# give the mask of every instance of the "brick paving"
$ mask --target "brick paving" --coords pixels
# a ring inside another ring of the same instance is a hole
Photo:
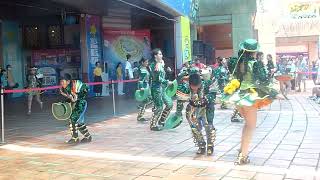
[[[14,110],[23,107],[22,103],[7,106],[6,119],[7,129],[6,133],[7,137],[6,144],[0,146],[0,179],[53,179],[57,180],[78,179],[82,180],[89,179],[118,179],[122,180],[133,179],[139,180],[166,179],[196,180],[233,179],[279,180],[286,179],[309,179],[313,180],[320,179],[319,170],[320,140],[320,123],[319,118],[320,106],[312,101],[308,100],[306,95],[291,95],[289,101],[275,101],[271,106],[259,111],[258,116],[257,129],[250,147],[251,164],[246,166],[234,166],[233,162],[236,157],[239,147],[242,123],[230,123],[231,110],[221,110],[217,108],[216,112],[215,125],[217,129],[217,138],[215,151],[213,157],[195,155],[196,150],[194,146],[189,127],[186,121],[177,129],[158,132],[150,132],[147,122],[143,123],[136,121],[136,103],[132,100],[118,99],[117,107],[118,117],[112,117],[111,98],[90,99],[87,117],[89,121],[89,129],[93,135],[93,143],[71,146],[64,144],[69,136],[64,122],[55,121],[52,117],[48,105],[43,112],[37,111],[31,116],[27,117],[24,112],[18,113]],[[151,116],[150,108],[147,112],[147,117]]]

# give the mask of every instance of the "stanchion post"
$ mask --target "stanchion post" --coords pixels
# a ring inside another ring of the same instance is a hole
[[[113,115],[116,116],[116,112],[115,101],[115,94],[114,81],[113,80],[111,81],[112,85],[112,93],[113,107]]]
[[[1,123],[2,121],[1,126],[1,131],[2,135],[1,138],[2,136],[1,143],[3,144],[5,143],[4,130],[4,90],[5,89],[1,88]]]

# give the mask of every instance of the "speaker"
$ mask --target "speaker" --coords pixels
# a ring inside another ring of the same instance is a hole
[[[213,64],[214,56],[214,49],[211,44],[204,44],[204,56],[206,60],[206,63],[209,64]]]
[[[196,56],[204,56],[204,45],[203,41],[193,41],[193,55]]]

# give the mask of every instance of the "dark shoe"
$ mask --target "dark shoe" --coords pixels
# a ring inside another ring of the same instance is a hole
[[[235,162],[233,163],[236,165],[244,165],[250,163],[250,160],[248,156],[243,156],[241,152],[238,154],[238,156]]]
[[[220,109],[224,110],[229,108],[225,105],[221,105],[220,108]]]
[[[140,122],[148,121],[144,118],[140,118],[138,119],[136,120],[138,121],[142,121]]]
[[[70,140],[66,142],[67,144],[74,145],[79,143],[79,138],[71,138]]]
[[[173,127],[173,129],[181,125],[182,121],[181,120],[178,124]]]
[[[159,121],[158,124],[163,127],[165,124],[165,122],[163,121]]]
[[[242,121],[238,118],[233,118],[232,117],[231,122],[240,122]]]
[[[208,145],[210,146],[207,146],[207,155],[210,156],[212,155],[214,151],[214,147],[212,145]]]
[[[92,136],[88,136],[90,137],[85,137],[79,142],[84,143],[88,143],[92,141]]]
[[[205,147],[199,147],[199,148],[196,153],[199,154],[203,155],[203,153],[204,155],[206,151]]]
[[[153,127],[149,128],[153,131],[161,131],[162,129],[162,127],[158,126]]]

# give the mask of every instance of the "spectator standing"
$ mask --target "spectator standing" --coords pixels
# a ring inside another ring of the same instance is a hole
[[[196,57],[193,64],[191,65],[194,67],[196,67],[200,69],[204,69],[205,68],[205,64],[204,64],[200,62],[200,58],[198,57]]]
[[[317,82],[317,77],[318,67],[316,65],[316,61],[313,61],[312,64],[312,79],[315,86]]]
[[[28,76],[28,88],[36,88],[40,87],[41,82],[39,80],[37,76],[37,68],[34,67],[30,69],[30,72]],[[43,108],[43,102],[41,100],[40,93],[42,92],[38,91],[31,91],[29,92],[28,93],[28,115],[31,115],[31,111],[32,105],[33,97],[36,96],[36,99],[39,104],[41,109]]]
[[[123,79],[122,66],[121,62],[119,62],[116,67],[116,70],[117,80],[122,81]],[[123,90],[123,82],[118,82],[118,95],[124,95]]]
[[[320,58],[317,58],[316,62],[315,60],[317,71],[317,76],[316,83],[320,82],[319,81],[320,73]]]
[[[126,57],[127,58],[125,66],[125,79],[128,80],[132,80],[134,76],[133,75],[133,70],[132,66],[130,62],[131,56],[130,54],[127,54]],[[127,82],[126,84],[125,82],[125,94],[129,97],[133,97],[133,93],[132,84],[131,82]]]
[[[269,54],[267,56],[267,66],[268,74],[269,78],[273,78],[274,73],[276,70],[276,68],[273,61],[272,56],[273,55]]]
[[[264,53],[262,52],[257,52],[256,55],[256,60],[259,61],[263,62],[264,57]]]
[[[308,70],[307,62],[305,58],[304,59],[302,55],[299,55],[297,65],[297,83],[299,90],[298,88],[297,92],[301,92],[301,84],[302,82],[304,86],[304,90],[302,91],[306,92],[306,81],[307,77],[306,74]]]
[[[138,79],[139,77],[139,63],[138,62],[134,62],[133,73],[134,79]]]
[[[297,77],[296,72],[296,62],[292,59],[290,59],[289,62],[291,65],[290,72],[293,78],[291,81],[291,90],[295,90],[296,88],[296,75]]]
[[[13,75],[14,73],[12,71],[12,67],[11,65],[7,65],[6,68],[7,75],[6,80],[7,78],[7,84],[6,89],[13,90],[11,89],[18,88],[19,86],[19,84],[15,82],[14,75]],[[10,94],[12,93],[8,94],[8,97],[11,97],[12,94]]]
[[[102,82],[102,69],[100,63],[101,62],[96,62],[95,66],[96,66],[94,70],[94,82]],[[93,90],[95,94],[95,96],[102,96],[102,84],[98,84],[100,85],[95,85],[93,88]]]

